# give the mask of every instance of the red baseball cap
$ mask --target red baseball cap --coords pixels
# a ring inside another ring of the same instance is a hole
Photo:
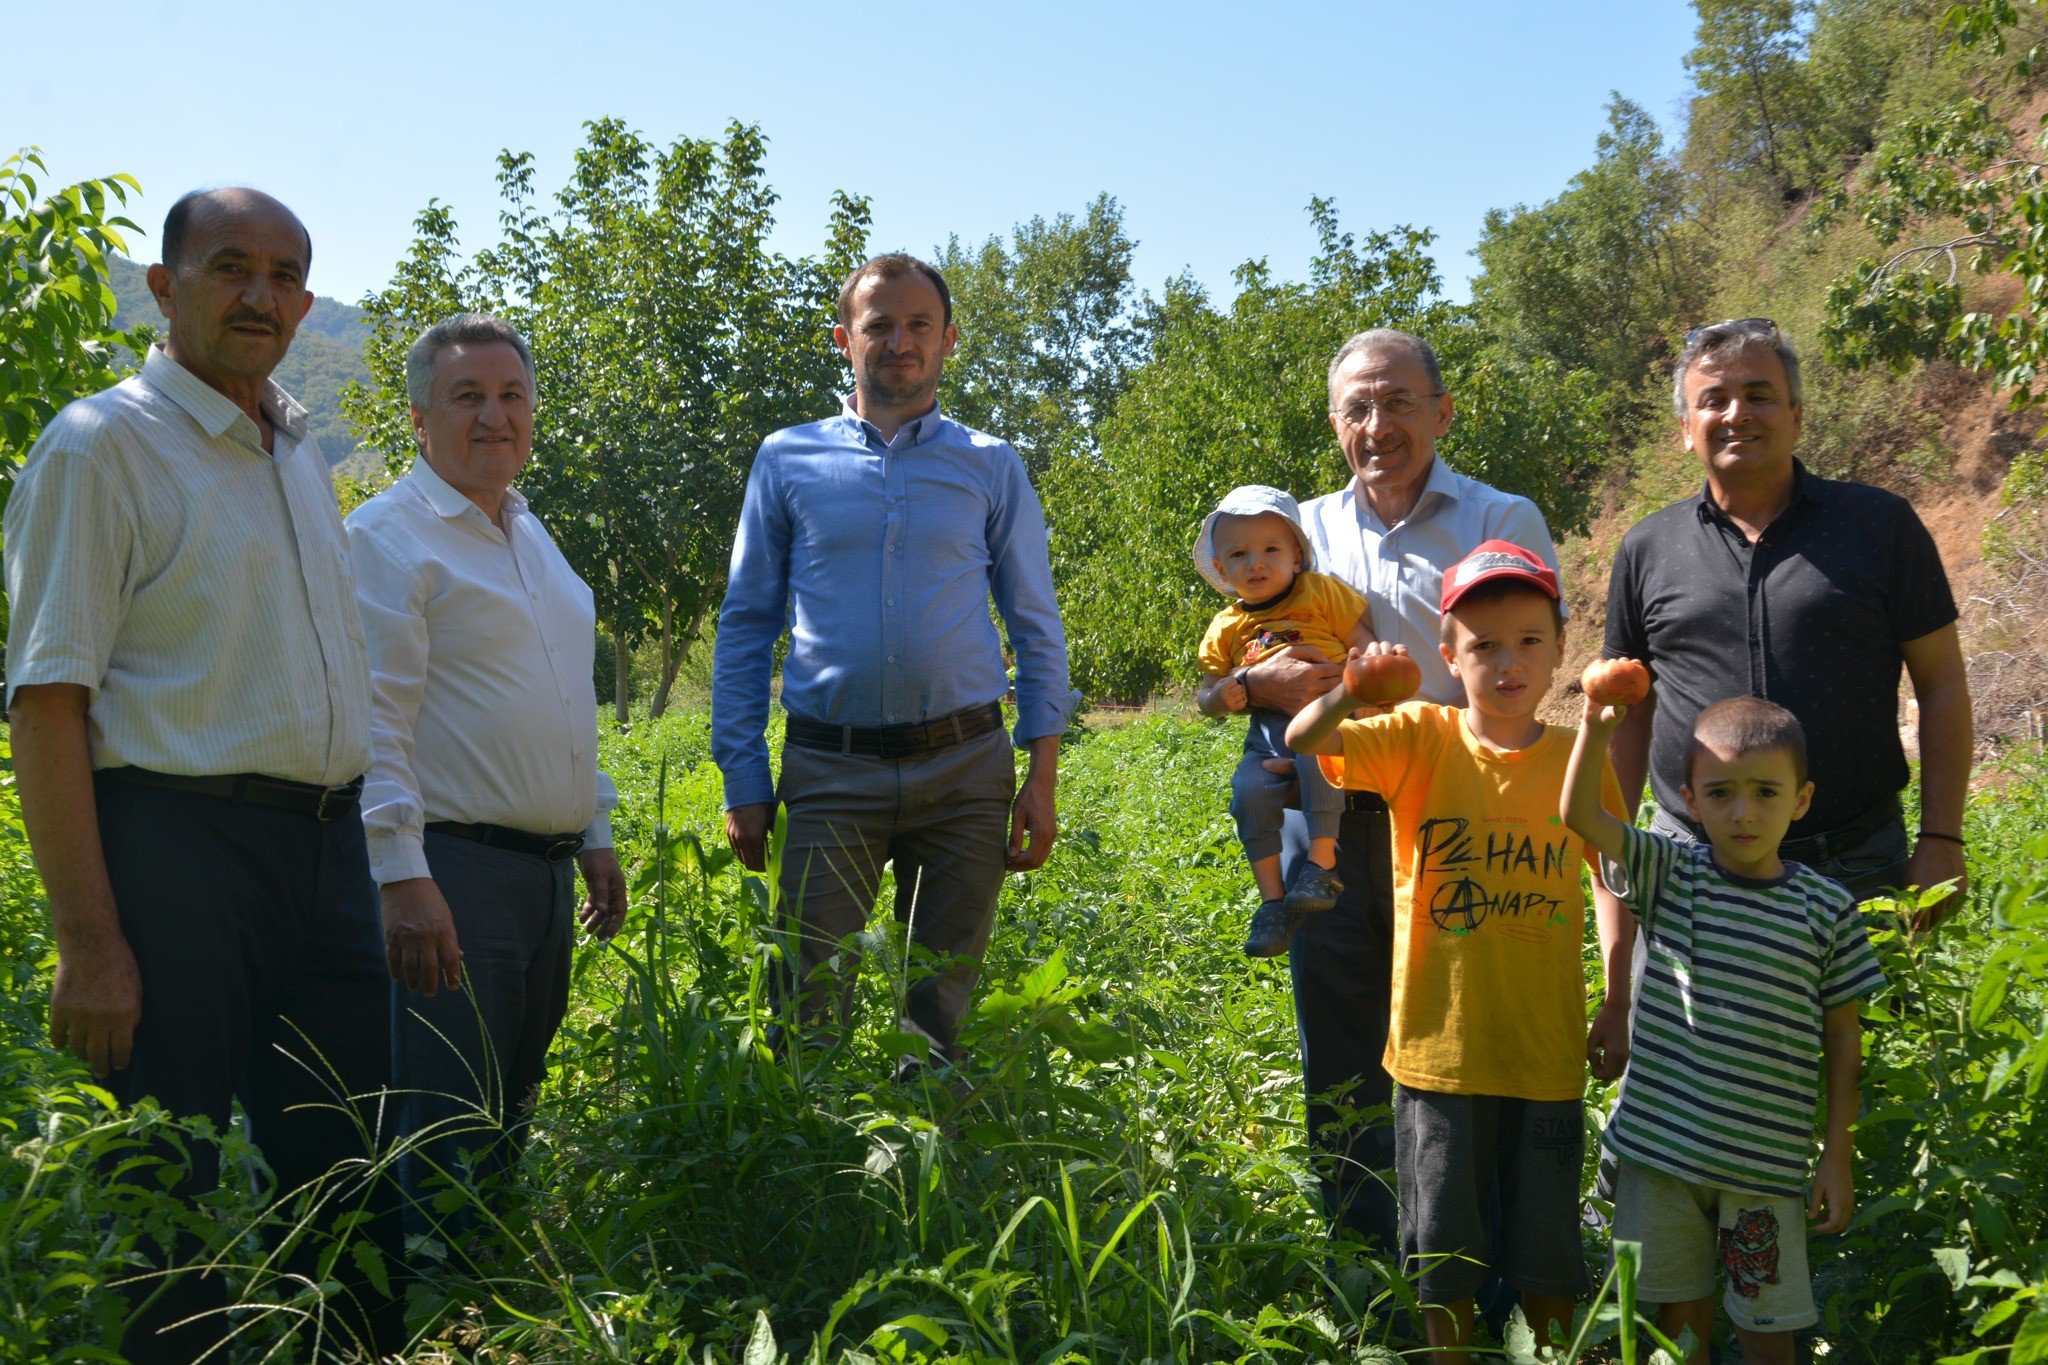
[[[1554,600],[1561,600],[1556,572],[1530,551],[1510,542],[1496,539],[1484,542],[1445,573],[1442,586],[1441,611],[1447,613],[1474,588],[1482,583],[1510,577],[1518,578],[1539,589]]]

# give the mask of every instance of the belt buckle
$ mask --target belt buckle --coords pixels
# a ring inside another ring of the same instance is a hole
[[[580,850],[584,841],[582,837],[577,836],[550,842],[543,855],[546,862],[553,863],[564,861],[576,855]]]
[[[315,807],[314,816],[318,822],[331,822],[340,819],[346,806],[352,801],[355,794],[350,788],[327,788],[321,790]],[[330,810],[330,799],[336,799],[336,807]]]
[[[910,727],[883,727],[876,732],[879,756],[885,758],[899,758],[911,756],[922,750],[914,741],[922,735],[919,729]]]

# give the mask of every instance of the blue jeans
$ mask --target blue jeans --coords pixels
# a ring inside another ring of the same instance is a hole
[[[1298,755],[1285,744],[1285,731],[1291,717],[1277,711],[1255,708],[1246,713],[1249,722],[1243,755],[1233,774],[1230,811],[1248,859],[1254,862],[1283,853],[1282,819],[1297,790],[1309,838],[1335,838],[1345,809],[1345,794],[1328,783],[1313,755]],[[1262,765],[1269,758],[1292,759],[1296,765],[1293,773],[1272,773]]]

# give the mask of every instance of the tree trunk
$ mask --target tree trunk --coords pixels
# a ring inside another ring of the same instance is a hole
[[[650,715],[659,716],[665,709],[675,680],[693,645],[700,638],[701,626],[710,606],[711,594],[708,590],[700,597],[688,629],[670,643],[665,643],[663,676]]]
[[[629,719],[629,688],[630,658],[628,644],[623,634],[614,634],[615,663],[615,678],[614,701],[616,721],[623,726]]]
[[[674,646],[674,613],[672,600],[665,596],[662,603],[660,629],[661,679],[650,705],[650,719],[658,719],[665,713],[672,685],[679,663]]]

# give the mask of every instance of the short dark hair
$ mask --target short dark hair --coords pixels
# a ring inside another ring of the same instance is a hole
[[[1561,602],[1538,586],[1530,578],[1505,575],[1484,581],[1465,591],[1457,600],[1451,611],[1441,614],[1439,636],[1441,644],[1450,645],[1456,640],[1453,623],[1458,613],[1472,606],[1488,604],[1516,595],[1527,594],[1541,599],[1550,609],[1554,627],[1562,637],[1565,621]]]
[[[861,283],[870,278],[889,280],[915,274],[923,277],[934,286],[941,299],[943,308],[943,325],[951,325],[952,311],[949,288],[941,272],[931,265],[907,253],[895,252],[873,257],[851,272],[845,280],[838,298],[837,319],[841,326],[850,326],[854,295]]]
[[[1803,785],[1808,779],[1808,747],[1803,729],[1796,717],[1782,706],[1754,696],[1740,696],[1714,703],[1700,712],[1695,722],[1685,761],[1686,785],[1690,786],[1697,758],[1709,748],[1740,756],[1771,749],[1783,749],[1791,757],[1796,782]]]
[[[160,262],[175,273],[182,265],[191,216],[195,205],[229,191],[218,189],[194,189],[180,196],[165,214],[160,241]],[[298,216],[286,207],[285,211],[298,223],[306,250],[306,259],[302,264],[305,269],[310,270],[312,251],[309,232]],[[261,194],[260,190],[243,192]]]

